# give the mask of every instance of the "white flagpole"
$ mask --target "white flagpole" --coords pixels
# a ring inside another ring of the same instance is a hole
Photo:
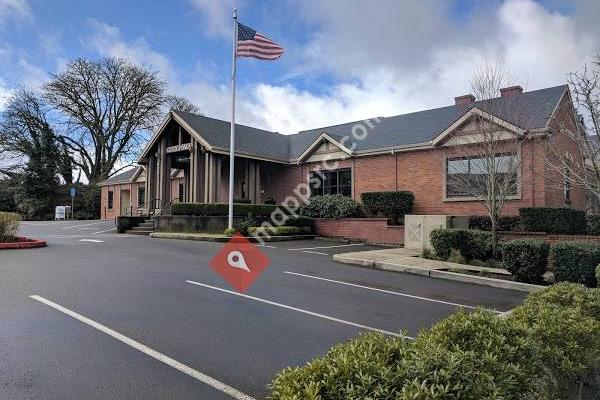
[[[235,105],[236,83],[236,55],[238,34],[237,13],[237,9],[233,9],[233,21],[234,25],[233,34],[232,74],[231,79],[232,91],[231,114],[230,143],[230,148],[229,155],[230,159],[229,172],[229,187],[228,210],[228,228],[233,229],[233,208],[234,186],[235,143]]]

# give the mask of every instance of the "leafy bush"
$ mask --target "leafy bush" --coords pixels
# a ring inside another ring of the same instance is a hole
[[[267,234],[273,236],[284,236],[295,235],[306,234],[310,233],[310,227],[283,226],[276,226],[270,227],[252,227],[248,228],[248,233],[252,235],[258,235]]]
[[[310,228],[310,232],[314,232],[315,226],[315,222],[313,218],[304,216],[292,216],[284,222],[288,226],[305,227]]]
[[[321,196],[316,196],[309,198],[308,202],[302,207],[302,215],[314,218],[330,218],[337,219],[344,218],[363,217],[363,212],[361,206],[356,202],[350,198],[342,195],[325,195]]]
[[[588,289],[581,285],[566,283],[558,283],[547,289],[529,295],[522,306],[516,307],[508,317],[508,321],[527,330],[528,336],[538,342],[538,351],[545,368],[550,374],[548,392],[538,398],[571,398],[572,393],[578,391],[577,386],[581,384],[595,372],[600,365],[600,289]]]
[[[247,236],[249,232],[248,233],[249,228],[259,226],[260,222],[254,219],[250,218],[251,219],[246,219],[237,224],[237,231],[241,234],[245,236]]]
[[[236,229],[232,228],[226,228],[224,231],[224,235],[228,237],[232,237],[236,232]]]
[[[172,205],[171,212],[174,215],[212,216],[224,216],[228,215],[228,204],[220,203],[176,203]],[[270,216],[278,207],[274,205],[256,204],[234,204],[234,216],[246,216],[250,215],[255,216]]]
[[[498,231],[515,231],[521,229],[521,218],[518,216],[503,216],[498,219],[496,227]],[[489,216],[469,216],[469,229],[480,230],[484,230],[488,231],[491,230],[491,221]]]
[[[454,263],[462,264],[466,264],[468,262],[462,254],[461,250],[457,249],[450,249],[450,254],[447,260],[446,261]]]
[[[564,208],[554,208],[533,207],[529,208],[521,208],[519,211],[521,218],[521,224],[526,231],[569,234],[582,234],[586,232],[587,228],[586,215],[583,210]]]
[[[0,212],[0,242],[6,242],[13,241],[19,230],[21,220],[21,216],[16,213],[4,212]]]
[[[587,230],[587,234],[592,235],[600,235],[600,215],[592,214],[588,214],[587,216],[586,214]]]
[[[452,249],[460,250],[463,257],[468,261],[473,259],[486,260],[492,256],[492,235],[490,232],[473,230],[447,229],[436,229],[430,233],[430,242],[436,254],[440,259],[445,260],[449,258]]]
[[[502,247],[502,257],[505,268],[512,274],[517,281],[529,283],[541,283],[545,272],[549,250],[548,244],[540,240],[534,240],[518,239],[505,242]]]
[[[406,191],[388,191],[386,192],[366,192],[361,194],[361,201],[367,212],[372,215],[376,215],[381,213],[387,217],[396,219],[412,212],[414,200],[414,196],[412,192]]]
[[[234,199],[234,204],[251,204],[252,202],[252,200],[251,199],[235,198]]]
[[[597,287],[600,287],[600,264],[596,266],[596,272],[595,274],[597,283]]]
[[[590,287],[595,287],[597,283],[595,275],[595,268],[600,262],[600,246],[588,243],[568,242],[562,242],[556,244],[551,247],[551,254],[554,267],[555,278],[557,282],[567,282],[580,283]]]

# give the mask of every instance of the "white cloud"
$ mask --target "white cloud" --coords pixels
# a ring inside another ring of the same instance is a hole
[[[232,11],[236,2],[233,0],[189,0],[189,3],[203,16],[202,27],[206,33],[210,35],[225,37],[231,37],[232,15]]]
[[[0,77],[0,111],[2,111],[5,107],[9,99],[13,92],[13,90],[12,90],[6,86],[5,82]]]
[[[15,18],[25,18],[30,16],[31,11],[27,0],[0,0],[0,22],[10,17]]]

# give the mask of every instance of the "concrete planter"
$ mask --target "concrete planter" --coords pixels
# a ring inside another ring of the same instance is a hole
[[[10,242],[0,243],[0,250],[7,249],[26,249],[37,248],[46,246],[46,241],[34,239],[31,239],[23,237],[17,237],[15,242]]]
[[[163,216],[155,217],[155,232],[176,232],[199,233],[215,233],[222,234],[228,225],[228,216],[195,216],[173,215]],[[248,217],[234,216],[233,220],[234,226],[236,226]]]

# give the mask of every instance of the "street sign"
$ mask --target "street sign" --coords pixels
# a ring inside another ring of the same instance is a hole
[[[70,190],[70,197],[73,198],[76,196],[76,191],[75,187],[72,187]]]
[[[212,269],[220,275],[234,288],[239,292],[245,292],[253,282],[257,279],[270,263],[269,258],[245,237],[239,234],[235,234],[221,249],[209,264]]]

